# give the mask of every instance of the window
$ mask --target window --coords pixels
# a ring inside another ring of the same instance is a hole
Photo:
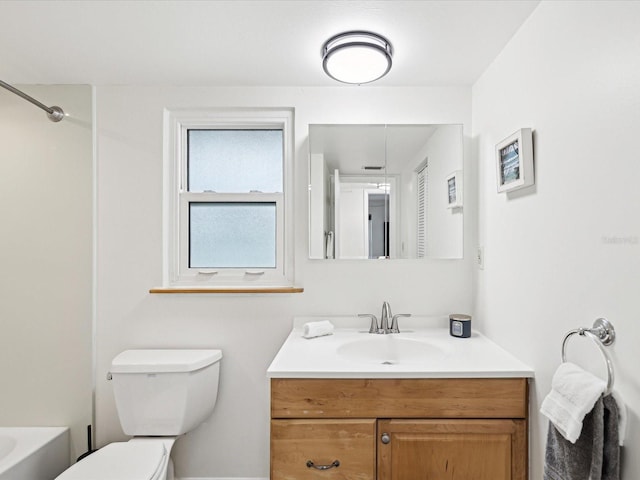
[[[293,281],[292,174],[293,139],[291,110],[244,110],[167,111],[165,117],[165,135],[168,141],[165,156],[165,286],[243,287],[291,285]]]

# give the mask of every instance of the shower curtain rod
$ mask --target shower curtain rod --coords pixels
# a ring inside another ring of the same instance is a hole
[[[48,107],[30,96],[5,82],[0,79],[0,86],[8,90],[33,104],[47,112],[47,117],[53,122],[58,122],[63,119],[65,115],[63,109],[57,106]]]

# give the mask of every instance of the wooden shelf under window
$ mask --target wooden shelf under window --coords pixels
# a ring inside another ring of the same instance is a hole
[[[158,287],[149,289],[149,293],[154,294],[279,294],[304,293],[303,287],[285,287],[199,287]]]

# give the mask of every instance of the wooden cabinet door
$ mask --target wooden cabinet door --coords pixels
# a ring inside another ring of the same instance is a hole
[[[376,458],[376,419],[327,420],[314,419],[312,420],[271,420],[271,480],[375,480]]]
[[[522,420],[440,420],[380,420],[378,424],[378,480],[525,480],[527,476],[527,454],[526,421]]]

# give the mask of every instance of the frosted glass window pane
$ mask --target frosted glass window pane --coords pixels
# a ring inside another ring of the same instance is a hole
[[[274,193],[283,191],[283,130],[188,130],[188,190],[193,192],[212,191],[222,193],[242,193],[252,191]]]
[[[189,208],[190,241],[189,262],[190,268],[276,268],[276,203],[242,203],[190,203]]]

